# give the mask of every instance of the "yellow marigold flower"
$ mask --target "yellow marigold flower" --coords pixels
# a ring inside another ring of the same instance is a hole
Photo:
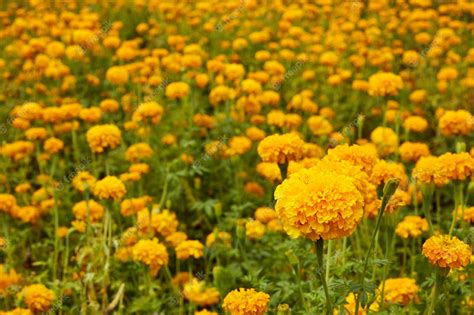
[[[16,272],[14,269],[11,269],[7,270],[6,267],[0,264],[0,296],[6,295],[8,292],[8,288],[11,286],[16,285],[20,282],[21,278]],[[1,245],[0,248],[2,248]]]
[[[444,67],[446,68],[442,68],[437,74],[437,79],[440,81],[448,81],[456,79],[458,77],[458,73],[457,69],[450,67]]]
[[[151,157],[153,153],[153,151],[149,145],[150,144],[144,143],[136,143],[138,144],[131,145],[127,150],[125,154],[125,156],[126,160],[134,163],[140,160],[141,159],[146,159]]]
[[[287,178],[275,190],[276,207],[275,209],[286,232],[292,237],[304,236],[314,241],[322,238],[326,240],[337,239],[350,235],[354,230],[362,217],[364,201],[362,195],[354,184],[354,179],[348,176],[326,171],[321,171],[316,167],[308,169],[303,169]]]
[[[64,142],[61,140],[57,138],[53,137],[51,137],[44,142],[43,147],[45,151],[51,154],[54,154],[60,152],[64,147]]]
[[[261,222],[252,220],[250,220],[245,223],[245,228],[246,236],[250,239],[259,239],[263,237],[265,233],[266,228],[265,227]]]
[[[412,92],[409,97],[410,101],[416,104],[421,104],[425,102],[427,98],[427,91],[425,90],[416,90]]]
[[[63,226],[59,227],[58,228],[56,231],[56,235],[57,234],[59,238],[65,238],[68,233],[69,229],[67,227]]]
[[[252,141],[248,138],[244,136],[234,136],[236,137],[232,137],[229,141],[229,146],[226,150],[225,153],[226,155],[231,157],[232,156],[241,155],[247,152],[251,149],[252,145]]]
[[[168,264],[168,253],[165,246],[159,242],[155,237],[154,239],[150,240],[141,240],[136,244],[132,248],[132,254],[133,260],[140,262],[150,267],[150,272],[152,276],[155,276],[162,267]]]
[[[361,167],[363,171],[370,175],[374,166],[378,160],[378,155],[376,150],[371,150],[369,147],[357,145],[350,145],[345,144],[343,145],[339,145],[334,148],[329,150],[327,155],[325,158],[332,161],[339,161],[341,160],[346,161],[353,165]]]
[[[463,220],[469,223],[474,223],[474,207],[464,208],[464,212],[461,206],[459,206],[457,210],[458,211],[453,211],[453,215],[456,215],[456,218],[459,220]]]
[[[162,143],[168,145],[172,145],[176,144],[177,140],[176,136],[172,134],[165,134],[161,139]]]
[[[428,145],[424,143],[416,142],[411,142],[407,141],[400,145],[399,150],[400,155],[403,161],[411,161],[415,162],[417,161],[422,157],[430,156],[430,151]]]
[[[131,173],[138,173],[142,175],[149,173],[150,169],[150,167],[148,164],[144,163],[135,163],[130,166],[128,170]]]
[[[456,269],[467,266],[469,264],[471,257],[471,247],[454,236],[451,237],[447,235],[435,235],[426,240],[422,248],[422,253],[428,260],[432,264],[441,268],[445,268]]]
[[[81,201],[75,204],[72,209],[74,215],[76,220],[87,221],[88,213],[91,222],[99,222],[103,217],[105,209],[102,205],[93,200],[87,201]]]
[[[203,256],[204,245],[200,242],[196,240],[186,240],[182,242],[175,248],[176,253],[176,257],[179,259],[187,259],[190,257],[199,258]]]
[[[427,129],[428,125],[428,124],[427,120],[423,117],[417,116],[411,116],[406,119],[405,120],[403,124],[404,128],[408,131],[419,132],[419,133],[423,132]]]
[[[379,160],[375,165],[372,171],[372,174],[369,180],[376,185],[381,185],[387,183],[391,178],[395,178],[400,180],[400,186],[403,187],[408,183],[408,177],[406,173],[404,165],[400,163],[388,162],[385,160]]]
[[[378,153],[382,156],[386,156],[390,154],[395,152],[398,148],[399,140],[397,135],[392,129],[384,127],[378,127],[373,130],[370,136],[371,140],[377,147]]]
[[[262,315],[266,313],[270,297],[269,295],[263,292],[259,292],[252,288],[248,289],[241,288],[232,291],[228,293],[224,299],[222,307],[228,312],[232,315]]]
[[[23,207],[17,207],[12,210],[11,214],[13,217],[18,219],[22,221],[22,222],[36,224],[44,213],[44,211],[38,207],[34,206],[25,206]]]
[[[345,312],[349,315],[355,315],[356,299],[354,293],[351,292],[346,296],[345,301],[344,308]],[[358,315],[363,315],[370,314],[366,308],[362,307],[362,305],[359,305]],[[376,302],[375,302],[370,305],[369,310],[373,312],[374,312],[378,311],[379,307],[378,303]]]
[[[33,284],[22,289],[20,295],[23,299],[24,302],[32,312],[47,312],[51,308],[53,303],[55,299],[55,295],[53,291],[49,290],[48,288],[41,284]]]
[[[206,247],[210,247],[215,244],[216,240],[221,243],[222,243],[227,246],[231,244],[231,238],[232,240],[231,234],[228,233],[223,231],[219,231],[216,229],[207,236],[206,241]]]
[[[399,236],[405,239],[410,237],[415,238],[419,237],[422,233],[428,231],[429,226],[427,220],[418,216],[406,216],[401,222],[397,224],[395,232]]]
[[[195,278],[184,284],[183,293],[184,297],[188,300],[197,305],[203,306],[207,306],[217,304],[220,296],[219,292],[216,288],[210,287],[206,287],[206,283],[204,281],[200,281]]]
[[[307,121],[307,124],[312,133],[317,136],[326,135],[330,134],[333,130],[333,128],[331,124],[325,117],[321,116],[313,115],[315,116],[311,116]]]
[[[394,278],[392,279],[386,279],[384,283],[380,284],[379,289],[380,292],[384,286],[384,299],[386,303],[406,305],[413,301],[417,302],[419,289],[415,279],[407,278]]]
[[[303,150],[304,142],[297,134],[291,133],[280,135],[278,134],[272,135],[265,138],[259,143],[258,149],[258,153],[261,158],[265,162],[269,162],[282,164],[287,163],[290,161],[299,160],[303,154]]]
[[[21,194],[21,193],[25,193],[31,190],[31,184],[29,183],[21,183],[23,184],[18,184],[15,188],[15,192]]]
[[[320,56],[319,61],[322,65],[331,67],[336,65],[338,63],[339,59],[338,55],[334,52],[332,51],[329,51],[325,52]]]
[[[165,92],[166,97],[173,100],[185,98],[189,93],[190,88],[188,84],[184,82],[174,82],[167,85]]]
[[[256,127],[251,127],[247,129],[246,132],[247,137],[253,141],[260,141],[266,137],[265,131],[264,131]]]
[[[126,199],[121,202],[120,209],[120,213],[124,216],[128,216],[136,213],[146,207],[149,202],[151,202],[151,197],[147,196],[143,196],[138,198]]]
[[[460,153],[446,153],[438,157],[440,164],[445,171],[447,179],[452,180],[458,180],[462,181],[471,176],[474,172],[474,159],[469,153],[464,152]]]
[[[206,309],[202,309],[204,310],[196,311],[195,311],[194,315],[218,315],[218,313],[209,311]]]
[[[79,118],[84,121],[90,123],[94,123],[99,121],[102,117],[102,112],[100,108],[96,107],[92,107],[88,108],[82,108],[79,114]]]
[[[116,100],[112,99],[104,99],[106,100],[102,100],[99,105],[101,111],[105,112],[109,112],[113,113],[117,112],[119,108],[119,104]]]
[[[369,87],[368,91],[369,95],[376,96],[396,96],[403,87],[403,82],[401,77],[392,73],[388,72],[380,72],[373,75],[369,77]]]
[[[271,208],[265,207],[259,207],[261,208],[257,208],[255,212],[255,219],[260,222],[264,224],[265,224],[272,220],[277,218],[277,214],[275,210]]]
[[[96,178],[91,174],[87,171],[81,171],[83,172],[78,172],[76,176],[73,178],[72,182],[72,186],[77,190],[81,192],[83,192],[87,189],[92,190],[96,182]]]
[[[412,176],[418,181],[424,184],[434,184],[440,186],[447,184],[449,180],[448,179],[446,174],[447,170],[443,167],[438,157],[432,156],[428,156],[426,157],[421,157],[417,162],[412,172]]]
[[[10,194],[0,194],[0,211],[2,211],[6,213],[10,213],[13,209],[17,207],[17,202],[15,196],[14,196]]]
[[[121,142],[121,133],[120,129],[116,126],[111,124],[105,125],[98,125],[93,127],[88,130],[86,135],[88,143],[90,147],[93,152],[100,153],[104,152],[108,148],[113,149],[117,147]]]
[[[277,163],[262,162],[257,164],[256,169],[257,173],[262,176],[268,180],[272,182],[279,182],[282,180],[280,168],[279,168]]]
[[[172,233],[165,238],[167,242],[176,248],[177,246],[188,239],[188,237],[186,233],[179,231]]]
[[[12,143],[8,143],[2,146],[0,151],[3,155],[8,157],[16,161],[18,161],[30,155],[35,151],[35,147],[33,143],[28,141],[17,141]]]
[[[28,140],[32,141],[41,140],[45,139],[47,136],[47,132],[45,128],[39,127],[35,127],[37,128],[31,128],[25,131],[25,136]]]
[[[176,217],[175,213],[165,209],[160,212],[153,211],[151,219],[151,225],[155,231],[165,237],[166,237],[175,232],[176,232],[179,223]]]
[[[446,136],[452,136],[467,135],[474,131],[474,118],[471,113],[465,110],[460,110],[456,111],[446,111],[439,119],[439,128],[442,134]]]
[[[152,124],[158,124],[161,120],[163,113],[163,107],[156,102],[152,101],[149,102],[141,103],[134,112],[132,116],[132,120],[136,122],[141,122],[139,121],[146,123],[149,119]]]
[[[126,188],[121,180],[114,176],[108,176],[103,179],[98,181],[97,181],[93,189],[93,194],[101,199],[111,199],[118,200],[122,198],[126,192]]]
[[[219,105],[219,104],[228,100],[234,99],[236,97],[236,93],[234,89],[228,87],[223,85],[219,85],[212,89],[209,94],[209,100],[212,105],[215,106]]]
[[[109,68],[106,73],[106,79],[116,85],[122,85],[128,82],[129,78],[129,73],[126,67],[122,66],[114,66],[110,68]]]

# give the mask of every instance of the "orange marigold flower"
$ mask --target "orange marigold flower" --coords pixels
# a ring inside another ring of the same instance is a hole
[[[110,68],[109,68],[106,73],[106,79],[116,85],[122,85],[128,82],[129,78],[129,73],[126,67],[122,66],[114,66]]]
[[[382,127],[378,127],[373,130],[370,136],[371,140],[377,147],[378,153],[382,156],[386,156],[396,151],[398,147],[399,141],[397,134],[393,130],[389,128]]]
[[[179,259],[187,259],[190,257],[199,258],[203,256],[204,245],[200,242],[196,240],[186,240],[182,242],[175,248],[176,253],[176,257]]]
[[[314,241],[322,238],[326,240],[333,239],[338,239],[352,234],[363,215],[364,200],[362,195],[355,185],[353,178],[330,171],[322,171],[316,167],[308,169],[302,169],[285,180],[275,190],[276,210],[286,232],[292,237],[304,236]]]
[[[278,134],[272,135],[265,138],[259,143],[258,149],[258,153],[261,158],[265,162],[269,162],[282,164],[287,163],[290,161],[299,160],[303,154],[303,150],[304,142],[297,134],[291,133],[280,135]]]
[[[122,198],[126,192],[126,188],[121,180],[114,176],[108,176],[103,179],[96,182],[93,190],[93,194],[101,199],[111,199],[118,200]]]
[[[409,304],[412,301],[418,301],[418,296],[419,288],[417,284],[415,279],[407,278],[394,278],[392,279],[386,279],[384,283],[380,284],[379,291],[381,291],[384,287],[384,298],[385,302],[389,303],[405,305]]]
[[[399,152],[402,159],[402,160],[407,161],[412,161],[416,162],[417,161],[422,157],[428,156],[430,155],[430,151],[428,145],[424,143],[416,142],[411,142],[407,141],[402,144],[399,148]]]
[[[428,128],[428,124],[427,120],[423,117],[417,116],[410,116],[404,121],[403,125],[406,130],[420,133],[424,131]]]
[[[57,138],[53,137],[51,137],[44,142],[43,147],[45,151],[51,154],[54,154],[60,152],[64,147],[64,142],[61,140]]]
[[[434,184],[440,186],[447,184],[449,180],[447,178],[446,169],[442,165],[438,157],[432,156],[425,157],[421,157],[417,162],[412,172],[413,178],[420,182],[424,184]]]
[[[405,239],[410,237],[415,238],[419,237],[422,233],[428,231],[429,226],[427,220],[418,216],[406,216],[401,222],[397,224],[395,232],[399,236]]]
[[[151,218],[151,225],[155,231],[165,237],[168,236],[176,231],[179,223],[176,217],[176,213],[166,209],[160,212],[153,211]]]
[[[474,172],[474,159],[469,153],[463,152],[461,153],[446,153],[440,156],[439,155],[439,159],[440,165],[444,168],[446,177],[450,180],[464,180],[470,177]]]
[[[441,268],[446,268],[455,269],[463,267],[469,264],[471,257],[471,249],[469,245],[464,243],[455,236],[441,235],[435,235],[426,240],[422,248],[422,253],[428,260],[432,264]]]
[[[376,96],[396,96],[403,87],[403,82],[401,77],[392,73],[388,72],[380,72],[373,75],[369,78],[369,87],[368,91],[369,95]]]
[[[73,178],[72,182],[72,186],[77,190],[81,192],[83,192],[87,189],[93,189],[94,186],[96,182],[96,178],[91,174],[87,171],[81,171],[83,172],[78,172],[76,176]]]
[[[105,125],[98,125],[93,127],[88,130],[86,135],[88,143],[92,151],[98,153],[102,153],[108,148],[113,149],[117,147],[121,142],[121,133],[120,129],[116,126],[111,124]]]
[[[105,209],[102,205],[93,200],[87,201],[81,201],[75,204],[72,209],[74,215],[76,220],[87,221],[88,214],[91,222],[99,222],[103,217]]]
[[[250,220],[245,223],[245,228],[246,236],[250,239],[259,239],[263,237],[265,233],[266,227],[261,222],[253,220]]]
[[[155,237],[154,239],[150,240],[141,240],[136,244],[132,248],[132,252],[133,260],[140,262],[150,267],[150,272],[154,277],[162,267],[168,264],[168,253],[165,246],[159,242]]]
[[[248,289],[241,288],[232,291],[228,293],[224,299],[222,307],[228,312],[232,315],[262,315],[266,313],[270,297],[269,295],[263,292],[259,292],[252,288]]]
[[[188,300],[195,304],[202,306],[214,305],[219,302],[219,298],[220,296],[219,292],[216,288],[210,287],[206,287],[206,283],[204,281],[200,281],[195,278],[184,284],[183,293],[184,297]]]
[[[350,145],[345,144],[343,145],[339,145],[334,148],[329,150],[327,155],[325,158],[336,161],[343,160],[348,162],[353,165],[361,167],[363,171],[370,175],[374,166],[378,160],[378,155],[376,150],[371,150],[370,147],[357,145]]]
[[[452,136],[467,135],[473,131],[474,131],[474,118],[471,113],[465,110],[459,110],[455,111],[447,111],[440,117],[439,122],[439,128],[442,134],[446,136]]]
[[[0,265],[0,296],[4,295],[8,293],[8,289],[9,287],[17,284],[20,282],[21,278],[16,272],[14,269],[11,269],[7,270],[5,266],[1,264]],[[0,249],[4,248],[0,245]]]
[[[20,295],[23,299],[24,302],[32,312],[46,312],[51,308],[53,303],[55,299],[55,295],[53,291],[49,290],[48,288],[41,284],[33,284],[22,289]]]

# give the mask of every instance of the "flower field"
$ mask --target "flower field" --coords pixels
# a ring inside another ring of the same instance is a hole
[[[298,314],[411,314],[474,315],[474,68],[474,1],[464,0],[2,0],[0,10],[0,315],[67,314],[229,315]]]

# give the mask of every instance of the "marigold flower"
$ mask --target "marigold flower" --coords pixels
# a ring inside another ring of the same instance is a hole
[[[145,123],[150,120],[152,124],[158,124],[161,120],[163,113],[163,107],[154,101],[149,102],[141,103],[134,112],[132,116],[132,120],[136,122],[140,122],[141,121]]]
[[[344,309],[346,313],[350,315],[355,315],[356,299],[354,293],[351,292],[346,296],[345,300]],[[361,305],[359,305],[358,315],[363,315],[370,314],[370,312],[365,308]],[[370,305],[369,310],[373,312],[374,312],[378,311],[379,307],[378,302],[375,302]]]
[[[397,235],[405,239],[410,238],[416,238],[420,236],[424,232],[428,231],[429,226],[427,220],[418,216],[406,216],[401,222],[397,224],[395,232]]]
[[[224,299],[222,307],[228,312],[232,315],[262,315],[266,313],[270,297],[269,295],[263,292],[259,292],[252,288],[248,289],[241,288],[232,291],[228,293]]]
[[[442,134],[446,136],[452,136],[467,135],[473,131],[474,131],[474,118],[471,113],[465,110],[459,110],[457,111],[446,111],[439,119],[439,128]]]
[[[176,213],[166,209],[160,212],[153,211],[151,218],[151,225],[155,231],[165,237],[166,237],[175,232],[177,228],[179,223],[176,217]]]
[[[262,162],[257,164],[256,169],[257,173],[262,176],[268,180],[272,182],[281,182],[282,178],[281,175],[281,171],[277,163]]]
[[[114,66],[110,68],[109,68],[106,73],[106,79],[116,85],[122,85],[128,82],[129,78],[129,73],[126,67],[120,66]]]
[[[345,144],[343,145],[339,145],[334,148],[329,150],[326,159],[331,160],[337,161],[342,160],[346,161],[353,165],[361,167],[363,171],[367,173],[370,177],[373,167],[378,160],[378,155],[376,150],[372,150],[366,146],[354,145],[350,145]]]
[[[262,140],[259,144],[258,149],[258,153],[261,158],[264,162],[269,162],[282,164],[287,163],[290,161],[298,160],[303,156],[303,151],[304,141],[297,135],[292,133],[280,135],[278,134],[268,136]]]
[[[103,217],[105,211],[104,207],[100,204],[93,200],[89,200],[87,201],[81,201],[75,204],[72,209],[74,215],[76,220],[87,221],[88,214],[91,222],[99,222]]]
[[[86,135],[88,143],[92,151],[98,153],[102,153],[108,148],[113,149],[117,147],[121,142],[121,132],[118,127],[114,125],[109,124],[107,125],[98,125],[93,127],[88,130]]]
[[[373,130],[370,136],[371,140],[377,147],[378,153],[382,156],[386,156],[396,151],[398,147],[399,141],[397,134],[393,130],[389,128],[382,127],[378,127]]]
[[[176,257],[179,259],[187,259],[190,257],[199,258],[203,256],[203,253],[204,247],[202,243],[196,240],[186,240],[182,242],[175,248],[176,253]]]
[[[375,165],[372,171],[372,174],[370,178],[371,182],[377,185],[381,185],[387,183],[391,178],[395,178],[400,180],[400,186],[403,187],[408,183],[408,178],[405,169],[404,165],[400,163],[388,162],[385,160],[379,160]]]
[[[307,121],[307,124],[312,133],[317,136],[326,135],[330,134],[333,130],[333,128],[331,124],[327,119],[322,116],[321,116],[313,115],[315,116],[311,116]]]
[[[403,161],[413,161],[415,162],[418,161],[421,157],[430,156],[430,151],[428,145],[424,143],[415,142],[411,142],[407,141],[400,145],[399,150],[400,155]]]
[[[0,194],[0,211],[2,211],[6,213],[10,213],[16,206],[17,208],[17,202],[15,196],[14,196],[10,194]]]
[[[207,236],[206,241],[206,247],[210,247],[215,244],[216,240],[221,243],[225,245],[230,245],[232,239],[231,234],[228,233],[223,231],[219,231],[216,229]]]
[[[441,235],[435,235],[426,240],[422,248],[422,253],[428,260],[432,264],[441,268],[457,269],[465,266],[469,264],[471,257],[471,249],[469,245],[464,243],[455,236]]]
[[[189,93],[190,88],[188,84],[184,82],[174,82],[167,85],[165,92],[166,97],[173,100],[185,98]]]
[[[159,242],[155,237],[154,239],[150,240],[141,240],[133,246],[132,251],[133,260],[140,262],[150,267],[150,272],[152,276],[155,276],[162,267],[168,264],[168,253],[165,246]]]
[[[20,294],[24,302],[32,312],[47,312],[51,308],[53,303],[55,299],[55,295],[53,291],[49,290],[48,288],[41,284],[33,284],[22,289]]]
[[[8,293],[8,288],[19,283],[21,279],[21,277],[17,274],[15,270],[10,268],[8,271],[5,266],[1,264],[0,265],[0,296],[5,295]],[[4,247],[0,246],[0,249]]]
[[[93,194],[101,199],[110,199],[119,200],[124,196],[126,192],[126,188],[121,180],[114,176],[107,176],[101,180],[97,181],[93,189]]]
[[[322,238],[326,240],[337,239],[350,235],[354,230],[362,217],[364,201],[362,195],[354,184],[354,179],[348,176],[328,171],[322,171],[316,167],[308,169],[302,169],[285,180],[275,190],[276,210],[286,232],[292,237],[303,236],[314,241]]]
[[[45,151],[51,154],[54,154],[60,152],[64,147],[64,142],[58,138],[52,137],[45,141],[43,147]]]
[[[72,182],[72,186],[77,190],[81,192],[83,192],[87,189],[92,190],[96,182],[96,178],[91,174],[87,171],[81,171],[83,172],[78,172],[76,176],[73,178]]]
[[[246,236],[250,239],[259,239],[263,237],[265,233],[266,228],[265,227],[261,222],[252,220],[250,220],[245,223],[245,228]]]
[[[379,289],[380,292],[384,286],[384,299],[386,303],[406,305],[413,301],[417,302],[419,289],[415,279],[407,278],[394,278],[392,279],[386,279],[384,283],[380,284]]]
[[[411,116],[406,119],[405,120],[403,124],[404,128],[408,131],[418,132],[419,133],[423,132],[428,128],[428,124],[427,120],[423,117],[417,116]]]
[[[275,210],[271,208],[265,207],[259,207],[261,208],[257,208],[255,212],[255,219],[260,222],[264,224],[265,224],[272,220],[277,218],[277,214]]]
[[[190,281],[184,284],[183,294],[185,298],[193,303],[198,305],[203,306],[213,305],[219,302],[219,298],[220,296],[219,292],[216,288],[210,287],[206,287],[206,283],[204,281],[200,281],[196,279],[191,279]]]
[[[174,232],[167,236],[166,237],[166,242],[170,244],[175,248],[184,241],[186,241],[188,238],[187,234],[183,232],[179,231],[175,232]]]
[[[241,155],[247,152],[251,149],[252,145],[252,143],[250,139],[244,136],[234,136],[236,137],[232,137],[229,141],[229,148],[227,148],[226,153],[227,156],[232,156]]]
[[[446,178],[450,180],[458,180],[462,181],[471,176],[474,172],[474,159],[469,153],[463,152],[461,153],[446,153],[440,156],[439,157],[439,162],[442,167],[445,171]]]
[[[425,157],[421,157],[417,162],[412,172],[413,178],[420,182],[424,184],[434,184],[440,186],[447,184],[449,180],[448,179],[446,174],[447,170],[443,167],[438,157],[430,156]]]
[[[403,82],[401,77],[392,73],[386,72],[380,72],[373,75],[369,78],[369,87],[368,91],[369,95],[376,96],[396,96],[403,87]]]

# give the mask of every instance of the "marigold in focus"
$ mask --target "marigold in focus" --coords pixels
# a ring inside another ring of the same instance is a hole
[[[333,172],[324,172],[315,167],[308,169],[303,169],[292,175],[276,188],[275,193],[276,205],[275,209],[286,232],[292,237],[304,236],[314,241],[322,238],[326,240],[333,239],[338,239],[352,234],[363,215],[363,208],[364,202],[363,197],[355,185],[353,178]]]
[[[108,176],[103,179],[98,181],[97,181],[93,189],[93,194],[101,199],[109,199],[118,200],[122,198],[126,193],[126,188],[121,180],[114,176]]]
[[[435,235],[426,240],[422,248],[422,253],[428,260],[432,264],[441,268],[445,268],[456,269],[467,266],[469,264],[471,257],[471,249],[469,245],[464,243],[455,236],[443,235]]]
[[[224,299],[222,307],[228,312],[232,315],[262,315],[266,313],[270,297],[269,295],[263,292],[257,292],[254,288],[248,289],[241,288],[232,291],[228,293]]]

